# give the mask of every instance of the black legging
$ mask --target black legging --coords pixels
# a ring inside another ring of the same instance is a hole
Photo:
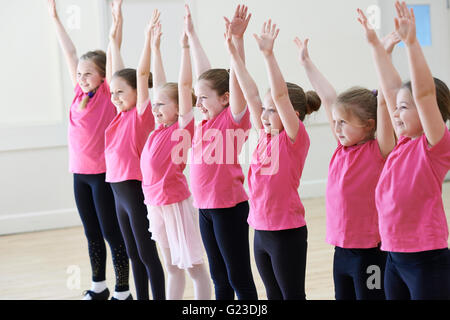
[[[117,183],[110,183],[114,193],[117,212],[120,228],[126,244],[127,252],[131,262],[136,290],[137,299],[142,300],[149,300],[148,281],[150,278],[153,300],[165,300],[165,281],[163,268],[159,258],[155,242],[151,238],[151,234],[149,231],[149,222],[147,216],[147,209],[144,203],[144,197],[142,189],[141,182],[136,180],[130,180]]]
[[[268,300],[305,300],[305,280],[307,249],[307,225],[299,228],[275,231],[265,231],[255,230],[254,239],[254,254],[257,267],[265,287]]]
[[[115,212],[114,197],[110,185],[105,182],[105,173],[100,174],[74,174],[74,190],[75,200],[88,242],[88,248],[92,272],[92,281],[98,282],[106,280],[106,255],[107,253],[104,240],[108,242],[111,251],[116,280],[115,291],[124,291],[129,290],[129,262],[124,242]]]
[[[199,209],[199,215],[200,231],[209,262],[210,272],[214,284],[216,300],[233,300],[235,292],[239,300],[257,300],[257,293],[253,278],[251,269],[247,217],[248,219],[249,206],[247,200],[231,208],[215,209]]]

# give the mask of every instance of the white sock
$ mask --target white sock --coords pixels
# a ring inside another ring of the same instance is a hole
[[[91,289],[90,290],[96,293],[99,293],[103,291],[107,288],[106,279],[105,281],[95,282],[93,281],[91,285]]]
[[[90,291],[92,291],[96,293],[99,293],[103,291],[107,288],[106,281],[96,282],[92,281],[91,287]],[[92,299],[91,295],[87,294],[83,297],[83,300],[92,300]]]
[[[130,295],[130,291],[128,289],[127,291],[123,291],[119,292],[115,291],[113,295],[114,298],[121,300],[125,300]]]

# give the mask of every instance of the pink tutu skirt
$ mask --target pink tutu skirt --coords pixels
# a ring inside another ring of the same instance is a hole
[[[180,202],[161,206],[156,206],[148,205],[148,217],[150,225],[149,230],[152,234],[152,239],[157,242],[160,246],[170,249],[172,264],[181,269],[191,268],[195,264],[203,264],[204,250],[199,228],[198,212],[193,206],[192,196]]]

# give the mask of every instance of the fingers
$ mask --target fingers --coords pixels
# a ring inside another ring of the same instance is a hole
[[[266,32],[266,28],[267,22],[264,22],[262,27],[261,34],[265,34]],[[269,21],[270,23],[270,20]]]
[[[154,9],[154,12],[153,10],[151,21],[152,25],[156,25],[159,22],[160,12],[158,9]]]
[[[246,19],[245,18],[245,22],[248,26],[248,24],[252,15],[251,13],[249,14],[248,15]]]
[[[308,49],[309,38],[307,38],[303,41],[297,37],[295,37],[294,40],[294,42],[300,51],[304,51],[303,50],[307,51]]]
[[[399,18],[395,17],[394,20],[394,27],[396,31],[396,33],[399,29]]]
[[[368,28],[368,22],[367,18],[362,10],[358,8],[357,10],[358,16],[357,20],[358,20],[361,25],[367,30]]]
[[[191,14],[190,9],[188,4],[185,4],[185,13],[188,18],[192,17],[191,16]]]
[[[223,17],[225,21],[226,28],[229,28],[227,27],[231,25],[231,24],[230,20],[226,17]]]
[[[238,18],[244,20],[246,20],[248,9],[248,7],[244,5],[238,5],[235,11],[234,18]]]
[[[395,8],[397,13],[397,17],[401,18],[402,17],[402,13],[401,6],[398,0],[397,2],[396,0],[395,4]]]

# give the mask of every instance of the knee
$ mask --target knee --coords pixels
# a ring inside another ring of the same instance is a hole
[[[169,276],[176,277],[184,277],[184,270],[177,267],[177,266],[170,263],[165,263],[165,268]]]
[[[203,280],[205,279],[209,279],[209,275],[205,266],[205,264],[201,263],[203,264],[197,264],[193,265],[193,267],[188,269],[189,276],[195,281]]]

